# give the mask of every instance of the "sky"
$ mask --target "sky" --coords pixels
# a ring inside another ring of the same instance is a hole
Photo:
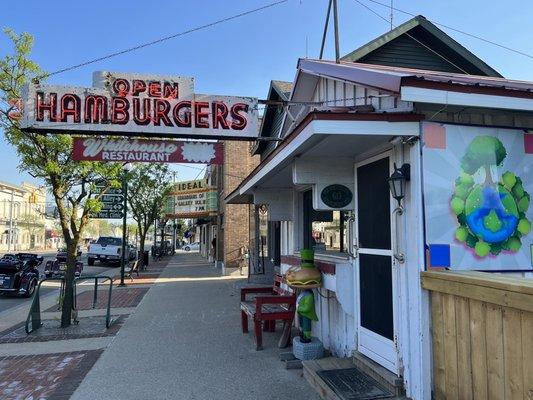
[[[297,60],[301,57],[318,58],[328,0],[289,0],[280,5],[146,48],[53,76],[48,83],[76,86],[91,86],[92,71],[101,70],[190,76],[195,78],[195,92],[202,93],[247,96],[266,98],[270,80],[294,80]],[[0,27],[33,34],[35,41],[32,57],[44,70],[50,72],[146,42],[177,33],[268,4],[275,0],[161,0],[149,2],[142,0],[87,1],[57,0],[53,1],[19,0],[3,10],[0,16]],[[456,0],[438,1],[416,0],[394,0],[394,7],[496,42],[528,54],[533,54],[533,30],[531,26],[533,3],[520,0]],[[340,55],[346,54],[389,30],[389,24],[363,7],[355,0],[338,0]],[[533,58],[522,56],[455,32],[444,29],[452,37],[508,78],[533,81]],[[17,184],[24,180],[34,182],[32,178],[17,171],[18,156],[0,135],[0,180]],[[194,179],[203,173],[201,165],[175,165],[179,180]],[[388,19],[390,10],[367,0],[358,0]],[[334,59],[334,44],[330,27],[325,52],[325,59]],[[13,51],[5,35],[0,35],[0,58]],[[395,11],[393,18],[394,25],[399,25],[412,17]]]

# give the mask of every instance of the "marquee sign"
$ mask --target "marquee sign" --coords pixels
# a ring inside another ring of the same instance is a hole
[[[205,142],[158,140],[136,139],[120,138],[88,137],[84,138],[76,137],[73,141],[72,159],[76,161],[101,161],[124,162],[177,163],[192,163],[223,164],[223,144],[219,142]]]
[[[216,188],[209,186],[206,178],[197,180],[180,182],[176,183],[173,191],[167,200],[166,215],[179,218],[191,218],[206,217],[214,214],[217,210],[217,193]]]
[[[21,126],[23,130],[39,132],[57,132],[74,131],[80,133],[98,135],[131,135],[147,137],[173,137],[241,139],[255,139],[258,135],[257,98],[195,94],[193,78],[169,76],[130,74],[103,72],[94,72],[93,77],[93,88],[88,88],[38,84],[31,84],[26,87],[23,99]]]

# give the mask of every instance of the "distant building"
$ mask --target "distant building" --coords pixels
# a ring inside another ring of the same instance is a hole
[[[46,193],[44,189],[38,187],[28,183],[23,183],[20,185],[16,185],[4,182],[0,182],[0,252],[13,251],[21,251],[37,249],[43,249],[45,246],[45,215]]]
[[[250,146],[246,143],[234,141],[225,141],[223,148],[223,165],[208,165],[204,178],[210,190],[206,196],[206,204],[209,210],[217,210],[194,221],[197,227],[195,239],[200,243],[200,252],[202,256],[215,263],[216,267],[222,268],[225,274],[229,274],[239,269],[241,274],[248,275],[248,259],[250,252],[250,225],[254,216],[253,207],[248,204],[227,204],[223,200],[227,194],[234,190],[259,162],[259,158],[250,154]]]

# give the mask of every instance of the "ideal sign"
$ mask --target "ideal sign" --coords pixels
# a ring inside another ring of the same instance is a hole
[[[122,135],[152,137],[181,137],[222,139],[255,139],[258,135],[257,98],[195,94],[193,79],[181,77],[100,72],[94,72],[93,77],[93,88],[86,88],[37,84],[30,84],[25,90],[21,126],[23,130],[39,132],[55,132],[74,131],[80,133],[100,135]]]
[[[216,188],[209,187],[206,179],[180,182],[175,185],[174,189],[169,198],[169,206],[167,210],[167,215],[171,215],[180,218],[185,218],[206,217],[213,214],[217,211],[217,193]]]

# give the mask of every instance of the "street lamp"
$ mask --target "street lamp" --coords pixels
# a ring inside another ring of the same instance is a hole
[[[126,245],[127,235],[126,231],[127,223],[127,182],[127,175],[131,170],[133,166],[129,163],[125,163],[123,166],[122,188],[123,196],[123,215],[122,238],[121,266],[120,277],[120,282],[119,286],[126,286],[124,281],[125,275],[126,253]]]

